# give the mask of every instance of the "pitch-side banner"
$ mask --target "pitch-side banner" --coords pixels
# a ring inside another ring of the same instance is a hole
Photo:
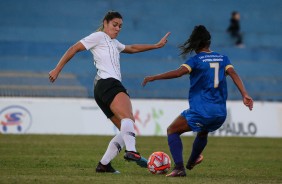
[[[0,133],[5,134],[67,134],[96,135],[113,135],[117,133],[118,129],[114,127],[110,120],[108,120],[93,99],[51,98],[10,98],[0,97]],[[211,134],[215,136],[237,136],[260,137],[282,137],[282,103],[262,102],[255,102],[253,111],[248,110],[241,101],[230,101],[227,103],[228,115],[225,122],[221,128]],[[175,118],[184,110],[190,107],[186,100],[158,100],[132,99],[133,110],[133,114],[135,118],[135,130],[137,135],[166,135],[166,129]],[[185,133],[185,135],[192,135],[192,133]]]

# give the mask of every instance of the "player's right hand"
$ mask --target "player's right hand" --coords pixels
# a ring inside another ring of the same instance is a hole
[[[55,81],[57,78],[59,74],[59,73],[60,72],[55,69],[54,69],[50,71],[49,74],[49,78],[50,82],[53,82],[51,83],[55,82]]]

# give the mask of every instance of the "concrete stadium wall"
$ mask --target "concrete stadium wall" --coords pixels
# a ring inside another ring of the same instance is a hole
[[[56,98],[6,98],[0,97],[0,133],[7,134],[69,134],[92,135],[115,135],[118,131],[106,117],[99,108],[93,99]],[[249,111],[240,101],[228,101],[227,105],[228,111],[228,116],[223,126],[215,132],[210,135],[219,136],[269,137],[282,137],[282,103],[260,102],[256,102],[253,111]],[[132,99],[133,111],[136,121],[135,126],[136,134],[140,136],[165,136],[167,127],[183,110],[188,108],[188,104],[186,100],[156,100]],[[186,133],[183,135],[192,135],[192,133]]]

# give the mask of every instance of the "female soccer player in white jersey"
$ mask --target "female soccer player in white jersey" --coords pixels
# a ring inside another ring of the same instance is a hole
[[[167,33],[157,44],[141,44],[125,45],[119,42],[116,38],[121,30],[123,24],[123,20],[121,14],[114,11],[110,11],[105,16],[101,26],[98,31],[93,33],[79,41],[68,49],[62,57],[55,68],[49,72],[49,78],[51,82],[54,82],[67,62],[78,52],[86,50],[90,50],[94,58],[94,63],[98,71],[95,80],[94,96],[97,103],[104,113],[114,124],[120,131],[110,142],[104,155],[98,164],[95,172],[103,172],[120,173],[111,166],[111,160],[116,157],[123,147],[126,146],[126,151],[124,157],[127,160],[136,161],[136,163],[142,167],[147,167],[147,160],[139,155],[135,147],[134,118],[130,99],[125,88],[121,83],[120,62],[120,52],[127,53],[136,53],[161,48],[167,43],[167,38],[170,33]]]
[[[156,80],[177,78],[190,73],[190,87],[188,100],[190,108],[182,112],[170,125],[167,130],[169,147],[175,164],[173,171],[166,176],[173,177],[186,176],[186,174],[183,162],[182,151],[183,150],[180,135],[185,132],[192,131],[197,132],[197,135],[194,141],[191,154],[186,166],[187,169],[191,170],[196,165],[200,163],[203,159],[202,153],[207,143],[208,133],[217,130],[224,122],[226,118],[226,108],[227,92],[226,75],[229,75],[238,88],[242,96],[243,102],[251,111],[253,107],[253,100],[248,94],[240,78],[235,71],[228,58],[216,52],[210,51],[211,36],[205,27],[201,25],[195,27],[189,38],[180,48],[182,50],[181,55],[185,57],[189,53],[195,51],[196,55],[189,58],[180,68],[162,74],[146,77],[143,82],[143,87],[147,83]]]

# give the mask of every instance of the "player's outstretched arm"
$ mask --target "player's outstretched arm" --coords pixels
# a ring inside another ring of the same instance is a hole
[[[151,82],[157,80],[168,79],[177,78],[189,73],[189,71],[186,67],[182,66],[178,68],[178,69],[170,71],[164,73],[151,76],[149,76],[145,77],[142,83],[142,86],[144,86],[149,82]]]
[[[158,43],[154,44],[140,44],[126,45],[124,50],[121,52],[125,53],[129,53],[129,54],[141,52],[147,51],[149,50],[161,48],[167,43],[167,39],[170,34],[170,32],[168,32]]]
[[[81,51],[86,50],[84,46],[81,42],[77,42],[77,43],[70,47],[65,53],[60,60],[55,68],[49,72],[49,81],[53,83],[57,78],[59,74],[65,65],[76,53]]]
[[[237,87],[241,94],[243,99],[243,103],[251,110],[253,109],[253,101],[252,99],[248,94],[245,88],[241,79],[234,69],[234,68],[230,67],[232,68],[227,69],[226,73],[230,76]]]

